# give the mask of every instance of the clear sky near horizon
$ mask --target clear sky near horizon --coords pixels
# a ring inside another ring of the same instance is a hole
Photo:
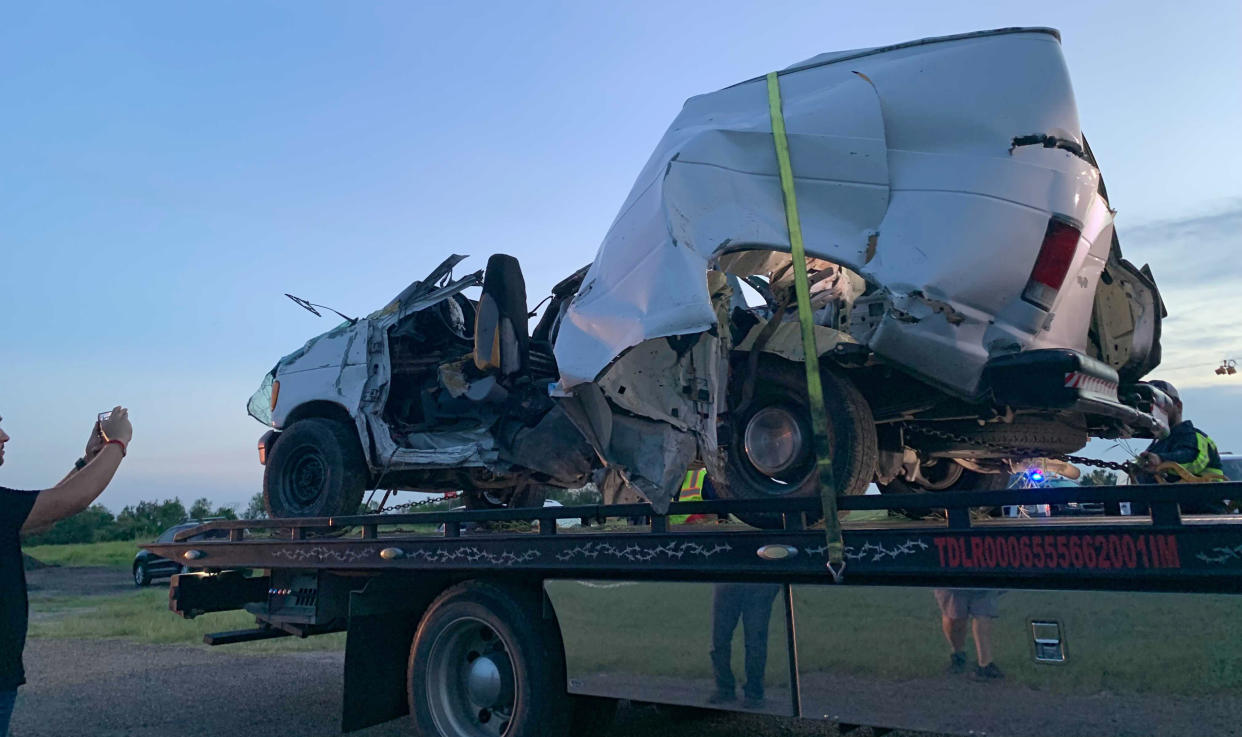
[[[114,511],[142,499],[207,497],[219,504],[243,504],[261,487],[255,442],[264,428],[246,416],[243,404],[278,358],[334,324],[297,308],[281,294],[290,292],[354,315],[375,310],[451,252],[474,254],[476,265],[500,250],[521,258],[532,304],[563,276],[590,260],[637,174],[684,99],[830,51],[1003,26],[1036,25],[1060,28],[1084,126],[1105,175],[1126,256],[1152,266],[1168,304],[1161,375],[1183,385],[1188,415],[1218,438],[1223,449],[1242,451],[1242,374],[1218,378],[1211,369],[1224,357],[1241,357],[1242,148],[1235,142],[1242,115],[1242,6],[1236,2],[893,2],[879,3],[713,2],[332,3],[300,2],[9,3],[0,15],[0,325],[0,414],[10,440],[0,485],[33,488],[54,484],[79,456],[95,413],[123,402],[136,425],[133,452],[101,501]]]

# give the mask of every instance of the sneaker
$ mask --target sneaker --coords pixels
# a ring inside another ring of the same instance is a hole
[[[746,696],[742,702],[742,708],[749,710],[758,710],[764,708],[766,702],[765,698],[761,696],[757,697],[751,696]]]
[[[973,679],[979,681],[995,681],[1004,679],[1004,674],[994,662],[988,664],[986,667],[982,666],[977,667],[973,675]]]
[[[720,691],[718,690],[711,694],[707,699],[707,703],[715,705],[735,702],[737,698],[735,693],[730,691]]]
[[[966,656],[964,652],[956,652],[951,655],[949,665],[946,669],[946,673],[952,675],[958,675],[966,672]]]

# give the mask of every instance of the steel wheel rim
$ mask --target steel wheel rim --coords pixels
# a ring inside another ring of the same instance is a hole
[[[498,632],[488,624],[474,617],[459,617],[444,627],[433,642],[429,653],[425,693],[427,707],[439,732],[447,737],[501,737],[509,733],[517,701],[516,676],[508,654],[510,649]]]
[[[290,460],[286,463],[282,472],[282,494],[293,508],[310,508],[323,494],[326,487],[328,472],[326,459],[313,446],[307,445],[297,449]]]
[[[806,419],[795,406],[780,401],[770,403],[755,412],[742,425],[741,431],[736,435],[739,447],[735,456],[738,460],[737,467],[752,493],[745,495],[752,498],[774,497],[783,498],[795,492],[815,470],[815,457],[810,444],[811,432]],[[790,430],[791,435],[797,434],[788,457],[780,463],[771,466],[760,457],[756,463],[758,453],[752,453],[760,429],[772,419],[782,420],[777,425],[789,421],[797,430]],[[780,468],[776,473],[768,473],[765,469]]]
[[[794,464],[803,452],[803,435],[796,417],[783,407],[769,406],[760,410],[748,419],[744,435],[744,449],[751,464],[764,475],[776,477]]]

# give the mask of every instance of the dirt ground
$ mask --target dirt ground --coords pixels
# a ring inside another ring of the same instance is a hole
[[[271,655],[231,654],[228,649],[146,644],[122,640],[30,639],[25,655],[29,684],[21,689],[10,737],[61,737],[70,733],[87,737],[205,737],[223,734],[269,734],[284,737],[325,737],[339,735],[340,702],[343,684],[343,652],[306,652]],[[834,725],[767,716],[663,711],[650,706],[625,704],[608,733],[589,737],[801,737],[837,735]],[[33,619],[39,617],[39,599],[122,595],[136,591],[126,569],[98,567],[47,567],[27,572]],[[405,737],[412,733],[404,718],[355,733],[359,737]]]
[[[54,639],[30,639],[25,655],[30,684],[21,690],[13,737],[53,737],[67,734],[148,737],[167,735],[270,734],[291,737],[338,735],[344,656],[340,651],[305,651],[261,654],[222,648],[149,644],[117,639]],[[1242,714],[1242,704],[1208,697],[1110,694],[1108,708],[1098,701],[1104,694],[1053,694],[1017,684],[980,684],[934,676],[898,681],[837,673],[805,673],[802,706],[808,714],[833,714],[846,720],[883,712],[896,723],[921,724],[933,729],[952,729],[926,712],[928,703],[940,704],[945,715],[973,713],[980,733],[1154,735],[1184,733],[1184,725],[1195,724],[1203,734],[1234,734]],[[625,703],[610,731],[589,737],[785,737],[838,734],[835,724],[771,716],[659,708]],[[32,621],[58,616],[50,601],[68,597],[107,600],[137,591],[124,568],[49,567],[28,572]],[[628,683],[619,691],[650,699],[696,702],[695,694],[707,693],[711,683],[644,675],[642,684]],[[412,733],[404,719],[355,733],[362,737],[393,737]],[[843,713],[832,694],[852,695]],[[892,737],[935,737],[927,733],[894,732]],[[48,601],[49,611],[40,612],[40,601]],[[599,693],[620,692],[612,686]],[[852,733],[864,737],[868,729]]]
[[[62,737],[67,734],[88,737],[212,737],[223,734],[278,735],[282,737],[326,737],[338,735],[343,653],[305,653],[259,656],[237,655],[191,647],[146,645],[118,640],[31,640],[25,652],[30,683],[20,691],[11,737]],[[819,723],[761,716],[725,715],[693,719],[676,718],[651,707],[625,705],[608,733],[591,737],[795,737],[837,734],[832,726]],[[411,732],[404,718],[355,733],[359,737],[408,737]]]
[[[59,597],[94,596],[109,596],[129,593],[135,590],[134,582],[127,569],[107,567],[60,567],[50,566],[26,572],[28,590],[31,599]]]

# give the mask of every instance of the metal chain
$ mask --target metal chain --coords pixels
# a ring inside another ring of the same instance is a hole
[[[366,514],[389,514],[397,512],[411,510],[420,507],[444,502],[448,500],[445,496],[440,496],[421,500],[417,500],[393,506],[381,506],[375,510]]]
[[[1138,468],[1131,462],[1114,462],[1073,455],[1050,453],[1036,449],[1016,448],[981,440],[965,435],[903,422],[902,426],[904,430],[957,443],[998,451],[1007,456],[1015,458],[1048,458],[1074,464],[1119,471],[1128,475]]]

